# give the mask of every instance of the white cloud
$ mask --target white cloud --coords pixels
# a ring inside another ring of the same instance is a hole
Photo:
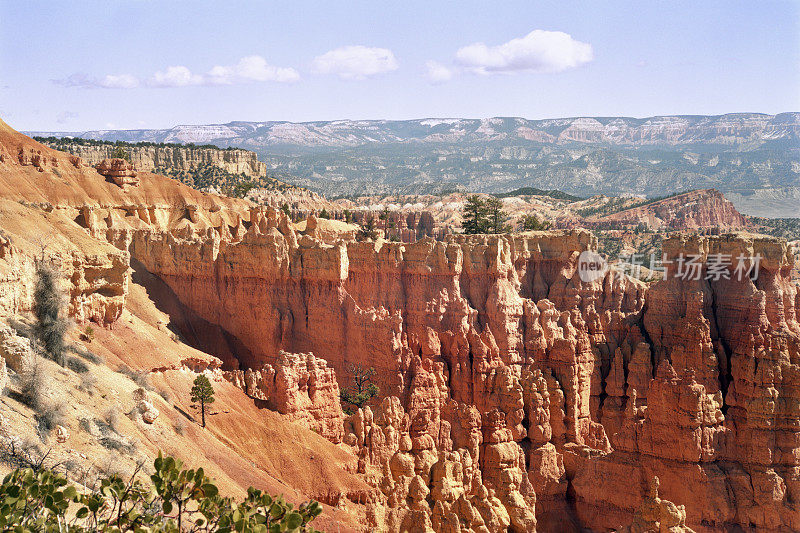
[[[170,66],[162,71],[157,71],[145,81],[130,74],[107,75],[101,78],[92,77],[82,73],[76,73],[64,79],[52,80],[55,84],[67,87],[129,89],[143,86],[161,88],[216,85],[230,85],[257,82],[293,82],[299,80],[300,74],[293,68],[271,66],[262,56],[252,55],[243,58],[233,65],[225,66],[215,66],[208,72],[204,74],[193,73],[188,67],[180,65]]]
[[[92,77],[84,73],[75,73],[66,78],[57,80],[52,80],[55,84],[67,87],[96,88],[127,89],[134,88],[139,86],[139,81],[135,76],[128,74],[107,75],[101,78]]]
[[[590,44],[573,39],[569,34],[558,31],[535,30],[521,38],[517,38],[496,46],[489,46],[481,42],[468,45],[457,50],[451,67],[433,60],[426,62],[427,76],[432,82],[437,83],[448,81],[456,75],[466,72],[484,75],[499,73],[533,72],[538,73],[555,73],[578,67],[593,60],[593,50]]]
[[[272,81],[277,82],[293,82],[300,79],[299,73],[293,68],[276,67],[268,64],[264,57],[254,55],[241,58],[235,65],[227,66],[214,66],[205,77],[208,84],[229,84]]]
[[[534,30],[524,37],[511,40],[498,46],[488,46],[483,43],[474,43],[458,50],[455,57],[456,63],[471,71],[482,74],[501,72],[528,72],[546,73],[559,72],[580,66],[593,60],[593,51],[590,44],[575,40],[567,33],[556,31]]]
[[[170,66],[164,71],[156,72],[148,81],[148,85],[155,87],[180,87],[196,85],[201,85],[204,81],[202,76],[192,73],[186,66]]]
[[[106,88],[112,88],[127,89],[134,88],[139,86],[139,80],[134,76],[130,74],[121,74],[117,75],[106,75],[100,80],[98,86]]]
[[[426,61],[427,76],[430,81],[434,83],[442,83],[450,80],[455,73],[453,69],[433,60]]]
[[[357,45],[355,46],[346,46],[329,51],[315,58],[312,63],[312,67],[315,72],[323,74],[335,74],[344,79],[361,79],[393,71],[400,67],[392,51],[385,48],[368,47]]]

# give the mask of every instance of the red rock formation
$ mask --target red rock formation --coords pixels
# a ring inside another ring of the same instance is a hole
[[[711,227],[726,229],[739,229],[747,226],[747,221],[737,210],[734,205],[715,189],[707,189],[693,191],[671,197],[639,207],[629,209],[600,218],[596,222],[601,225],[610,222],[634,225],[643,223],[650,227],[683,230]]]
[[[800,451],[800,428],[790,420],[797,420],[798,396],[795,384],[800,346],[797,307],[797,287],[788,280],[792,262],[785,244],[768,238],[745,236],[677,237],[663,243],[668,257],[684,253],[699,254],[703,266],[700,281],[675,279],[676,265],[671,266],[666,280],[657,283],[648,293],[643,325],[648,335],[659,371],[648,387],[646,405],[641,405],[630,382],[626,418],[620,430],[611,438],[615,450],[594,460],[582,461],[574,482],[579,516],[592,527],[617,527],[636,507],[643,482],[654,473],[661,479],[661,492],[671,500],[686,503],[688,525],[717,531],[736,524],[765,531],[796,530],[800,525],[800,515],[791,504],[798,486],[797,455]],[[762,256],[758,278],[735,279],[737,256]],[[710,259],[717,254],[732,258],[726,262],[731,279],[705,280]],[[620,483],[624,478],[638,483]]]
[[[597,358],[592,343],[618,347],[627,334],[624,322],[642,311],[644,286],[626,278],[609,277],[587,285],[579,280],[576,267],[577,255],[593,243],[588,232],[551,233],[524,237],[463,237],[447,244],[426,239],[413,245],[362,243],[324,245],[296,235],[282,215],[252,211],[250,227],[240,241],[219,239],[218,235],[187,241],[165,234],[135,233],[131,253],[166,281],[183,301],[207,320],[223,326],[248,349],[238,356],[248,367],[259,368],[283,349],[312,350],[341,371],[348,362],[358,361],[379,370],[381,390],[399,397],[383,407],[393,413],[379,416],[376,430],[369,410],[349,423],[363,458],[362,470],[391,487],[386,464],[399,453],[430,468],[440,455],[470,474],[463,493],[491,491],[516,530],[530,530],[536,522],[533,512],[536,486],[544,499],[564,509],[567,478],[561,449],[570,443],[588,450],[609,451],[609,443],[602,426],[592,419],[592,382]],[[404,482],[399,496],[387,488],[386,501],[416,501],[405,492],[413,481],[441,506],[427,514],[410,504],[385,518],[400,527],[404,520],[448,520],[454,499],[440,499],[433,477],[416,472]],[[211,305],[209,289],[219,293]],[[530,461],[532,475],[525,475]]]
[[[133,167],[128,161],[118,158],[113,159],[103,159],[96,167],[97,171],[102,175],[112,179],[118,185],[122,187],[126,185],[138,185],[139,181],[137,174]]]
[[[341,442],[343,435],[343,416],[339,396],[339,387],[332,369],[328,368],[326,362],[309,354],[290,354],[282,351],[274,367],[268,364],[263,366],[260,370],[230,371],[224,373],[226,378],[241,388],[251,397],[265,401],[269,408],[286,415],[293,420],[299,420],[323,436],[334,442]]]

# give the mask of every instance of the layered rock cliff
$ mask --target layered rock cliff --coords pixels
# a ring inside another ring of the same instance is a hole
[[[258,160],[257,155],[252,151],[241,149],[225,149],[214,147],[204,147],[173,145],[145,145],[141,146],[133,144],[121,146],[111,143],[103,143],[93,142],[89,144],[79,139],[71,142],[67,139],[42,139],[45,145],[80,157],[89,164],[93,166],[105,159],[113,158],[115,150],[122,148],[129,156],[131,162],[137,170],[151,172],[158,171],[162,172],[166,169],[177,171],[187,171],[206,166],[214,166],[233,174],[242,174],[252,177],[262,177],[267,175],[266,164]]]

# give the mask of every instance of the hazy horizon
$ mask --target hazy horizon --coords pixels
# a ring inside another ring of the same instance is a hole
[[[719,117],[731,115],[756,115],[775,116],[783,114],[800,113],[800,111],[789,110],[775,113],[766,113],[755,111],[738,111],[713,115],[690,114],[686,115],[672,114],[644,116],[627,116],[623,115],[611,116],[591,116],[587,115],[573,116],[547,117],[537,118],[517,116],[497,116],[475,117],[463,116],[459,117],[451,116],[425,116],[403,119],[359,118],[342,118],[326,120],[293,121],[271,120],[230,120],[225,122],[211,123],[184,123],[162,128],[91,128],[76,130],[19,130],[23,132],[42,133],[50,132],[55,133],[76,133],[92,131],[133,131],[166,130],[174,128],[187,126],[191,127],[217,125],[226,125],[240,123],[281,123],[304,124],[344,122],[406,122],[430,120],[478,120],[501,119],[519,119],[533,121],[568,120],[585,118],[598,119],[622,119],[645,120],[652,118],[663,117],[689,118],[694,117]]]

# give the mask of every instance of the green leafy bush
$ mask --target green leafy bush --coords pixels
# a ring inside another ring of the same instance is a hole
[[[238,532],[259,533],[316,531],[308,524],[323,512],[321,505],[313,500],[296,508],[281,497],[273,497],[251,487],[243,501],[235,502],[232,498],[220,496],[218,488],[202,469],[184,469],[181,461],[158,454],[149,483],[139,479],[139,469],[127,480],[115,473],[101,479],[97,490],[80,491],[59,474],[49,470],[18,469],[7,475],[0,486],[0,530],[17,532],[51,531],[79,533],[93,531],[146,532]]]
[[[530,214],[524,216],[521,222],[521,231],[538,231],[545,230],[549,229],[551,225],[549,221],[543,220],[540,221],[535,214]]]

